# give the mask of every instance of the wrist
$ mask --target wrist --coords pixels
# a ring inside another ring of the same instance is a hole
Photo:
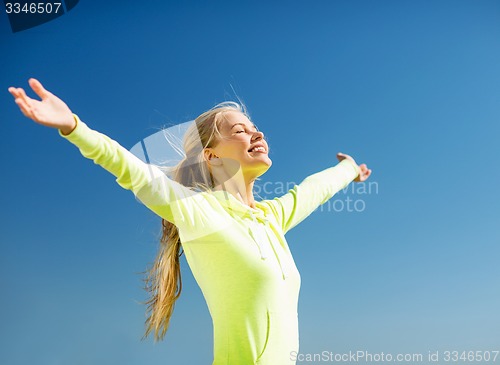
[[[72,123],[71,123],[67,126],[66,126],[59,128],[62,134],[66,136],[72,133],[76,127],[77,125],[77,120],[75,116],[73,114],[72,116]]]
[[[356,176],[355,178],[359,177],[361,171],[359,165],[352,159],[344,159],[344,160],[340,162],[343,162],[349,165],[354,169]]]

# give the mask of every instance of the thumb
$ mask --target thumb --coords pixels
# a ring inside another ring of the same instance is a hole
[[[42,85],[39,81],[33,78],[29,78],[29,83],[31,87],[39,97],[43,100],[47,98],[50,94]]]

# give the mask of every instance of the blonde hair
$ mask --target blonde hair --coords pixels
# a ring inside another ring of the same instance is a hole
[[[148,317],[145,323],[146,327],[143,339],[153,332],[155,341],[162,340],[169,326],[175,303],[182,291],[182,285],[180,265],[181,243],[177,226],[162,218],[162,233],[159,251],[154,262],[148,271],[145,288],[151,297],[146,301]],[[234,111],[243,113],[250,119],[244,104],[229,101],[218,104],[209,110],[198,116],[186,132],[183,141],[184,157],[177,165],[170,169],[173,180],[195,190],[208,191],[214,188],[214,180],[203,154],[205,148],[216,147],[220,137],[219,126],[225,112]]]

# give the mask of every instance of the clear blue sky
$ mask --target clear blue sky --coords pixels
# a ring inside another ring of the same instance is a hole
[[[301,353],[361,351],[426,354],[438,350],[500,350],[500,202],[498,157],[500,150],[500,1],[397,1],[233,2],[105,1],[81,1],[70,13],[41,26],[13,34],[4,13],[0,14],[0,51],[2,62],[0,81],[1,187],[0,274],[0,364],[77,365],[211,364],[212,356],[212,327],[205,301],[183,260],[184,289],[164,342],[141,341],[145,309],[141,274],[156,255],[160,221],[128,192],[121,189],[112,176],[82,156],[53,130],[33,124],[20,113],[6,89],[10,86],[27,87],[28,77],[35,77],[62,99],[89,125],[130,148],[165,124],[186,122],[220,101],[235,99],[235,93],[245,101],[256,124],[268,135],[274,164],[260,182],[279,195],[279,187],[336,164],[335,152],[342,151],[373,168],[371,190],[342,192],[286,235],[303,279],[299,307]],[[347,200],[357,201],[358,211],[347,211]]]

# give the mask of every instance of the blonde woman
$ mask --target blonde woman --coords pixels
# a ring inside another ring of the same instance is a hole
[[[22,88],[8,88],[23,114],[42,125],[58,129],[61,136],[78,147],[82,154],[115,175],[120,186],[131,191],[150,209],[162,218],[163,232],[159,252],[147,278],[149,295],[145,335],[153,334],[156,341],[162,339],[166,333],[175,303],[181,292],[179,257],[183,251],[191,270],[204,295],[213,321],[214,339],[214,365],[245,365],[255,364],[276,365],[295,364],[293,354],[299,351],[297,309],[300,282],[300,277],[285,238],[287,232],[352,181],[364,181],[372,174],[365,164],[359,165],[349,156],[339,153],[337,165],[310,176],[283,196],[271,200],[255,201],[253,193],[254,181],[269,169],[272,163],[268,155],[269,149],[263,134],[259,131],[239,104],[230,102],[223,103],[200,115],[188,130],[184,138],[184,158],[173,170],[173,177],[169,178],[160,168],[143,162],[110,138],[91,129],[74,114],[63,101],[48,91],[35,79],[30,79],[29,84],[42,101],[29,98]]]

